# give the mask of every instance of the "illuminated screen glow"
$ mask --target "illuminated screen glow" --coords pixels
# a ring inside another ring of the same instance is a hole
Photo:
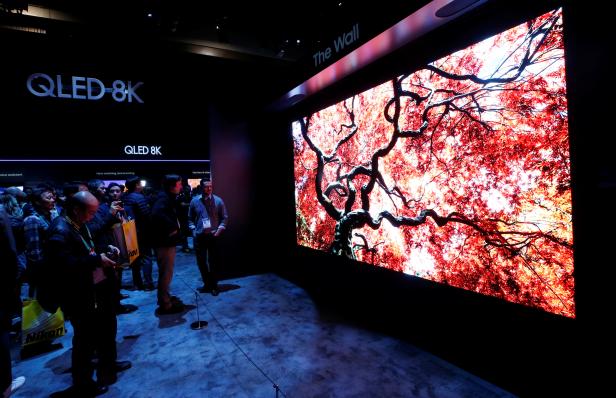
[[[187,181],[188,185],[192,188],[190,189],[195,189],[199,187],[200,185],[201,178],[188,178]]]
[[[121,180],[103,180],[105,187],[110,187],[108,186],[112,183],[115,183],[119,185],[124,186],[126,182],[127,181],[123,179]]]
[[[555,10],[382,84],[294,122],[293,125],[297,244],[353,259],[569,317],[575,317],[570,162],[561,10]]]

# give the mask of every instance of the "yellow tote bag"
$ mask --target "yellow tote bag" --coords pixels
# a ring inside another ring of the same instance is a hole
[[[22,347],[32,344],[44,341],[51,341],[66,334],[63,313],[59,307],[54,314],[44,311],[36,299],[31,299],[23,301],[22,314]]]
[[[139,250],[135,220],[130,220],[122,223],[123,233],[126,247],[127,255],[130,265],[139,257]]]
[[[127,269],[139,256],[139,250],[135,220],[129,220],[123,219],[121,223],[115,224],[112,228],[113,237],[115,244],[120,250],[120,264]]]

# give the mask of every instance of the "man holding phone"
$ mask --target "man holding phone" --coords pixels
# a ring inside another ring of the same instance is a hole
[[[73,385],[66,390],[52,394],[51,397],[74,396],[97,396],[107,391],[107,386],[116,382],[118,372],[129,368],[131,364],[127,361],[118,362],[116,344],[117,322],[114,303],[115,289],[113,281],[115,262],[109,257],[118,253],[118,249],[112,246],[96,246],[87,223],[91,221],[98,211],[99,201],[89,192],[81,191],[66,199],[66,216],[56,218],[49,227],[47,248],[48,264],[54,264],[54,281],[61,308],[73,326],[74,331],[72,357],[72,367]],[[93,380],[93,367],[92,362],[95,351],[98,355],[97,382]]]

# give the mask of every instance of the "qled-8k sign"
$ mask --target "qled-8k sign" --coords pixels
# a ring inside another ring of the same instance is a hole
[[[430,63],[419,70],[401,76],[293,122],[297,244],[353,259],[570,317],[575,317],[574,294],[571,189],[565,70],[561,10],[556,10]]]

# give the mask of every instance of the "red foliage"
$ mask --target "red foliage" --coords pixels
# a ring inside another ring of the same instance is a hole
[[[347,256],[362,261],[571,317],[575,316],[572,243],[570,164],[561,13],[557,10],[439,60],[410,75],[400,76],[294,123],[295,166],[298,244]]]

